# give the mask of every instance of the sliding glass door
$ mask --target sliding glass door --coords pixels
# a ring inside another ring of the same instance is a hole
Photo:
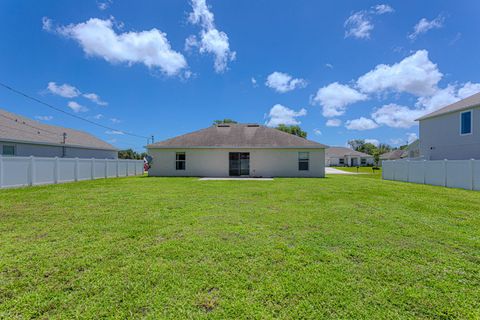
[[[248,176],[250,173],[249,164],[250,154],[248,153],[230,152],[229,155],[229,175],[232,176]]]

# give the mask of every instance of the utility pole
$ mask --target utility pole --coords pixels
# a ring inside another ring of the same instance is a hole
[[[154,142],[154,135],[151,135],[152,145]]]

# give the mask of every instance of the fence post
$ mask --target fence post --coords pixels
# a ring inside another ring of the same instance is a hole
[[[74,177],[74,179],[76,183],[79,179],[79,160],[77,156],[75,159]]]
[[[118,179],[119,175],[119,159],[116,159],[116,176]]]
[[[29,174],[29,185],[32,186],[35,184],[35,160],[34,156],[30,156],[30,161],[29,165],[30,169]]]
[[[447,176],[447,161],[449,160],[445,159],[444,160],[444,175],[445,173],[444,182],[444,186],[447,187],[447,181],[448,183]]]
[[[55,157],[54,160],[54,184],[57,184],[58,183],[59,169],[59,162],[58,157]]]
[[[426,184],[426,164],[427,166],[426,160],[423,160],[423,184]]]
[[[137,176],[137,164],[135,160],[134,163],[134,176]]]
[[[474,159],[470,159],[469,164],[470,162],[470,166],[471,182],[471,186],[470,190],[474,190]]]
[[[92,158],[91,161],[91,180],[94,180],[95,176],[95,158]]]
[[[126,177],[130,176],[129,175],[129,162],[131,161],[127,160],[126,163]]]
[[[104,179],[108,178],[108,159],[103,160],[105,161],[105,165],[104,168],[105,172],[103,173],[105,173],[104,177],[106,178]]]
[[[0,188],[4,187],[3,186],[3,158],[1,154],[0,156]]]

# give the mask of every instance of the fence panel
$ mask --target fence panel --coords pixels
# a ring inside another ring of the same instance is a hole
[[[383,179],[387,180],[406,181],[416,183],[474,190],[480,190],[480,160],[445,160],[425,161],[396,160],[394,161],[385,161],[383,167]]]
[[[34,185],[51,184],[67,182],[124,176],[143,175],[143,160],[97,159],[59,158],[21,157],[10,157],[0,156],[0,188],[15,187]]]

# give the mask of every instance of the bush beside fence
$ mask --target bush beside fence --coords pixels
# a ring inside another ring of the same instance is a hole
[[[0,156],[0,188],[28,186],[50,184],[107,178],[143,175],[144,171],[144,160],[95,159],[65,158],[18,157],[10,157]]]
[[[471,190],[480,190],[480,160],[425,160],[419,161],[401,160],[383,161],[383,170],[382,175],[383,179],[441,186],[455,188],[461,188]]]

